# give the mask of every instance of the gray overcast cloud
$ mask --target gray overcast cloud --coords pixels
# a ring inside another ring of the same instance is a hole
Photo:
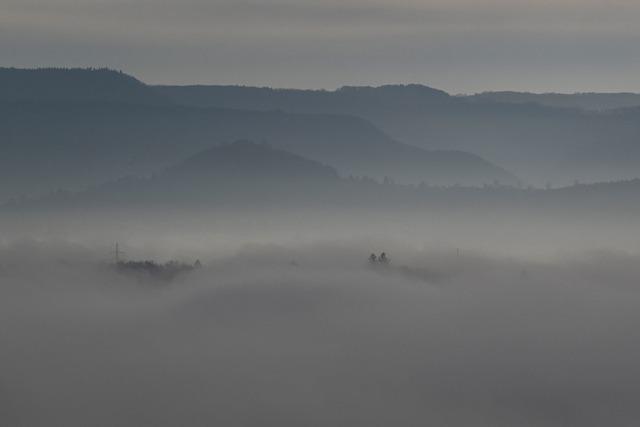
[[[345,84],[379,84],[395,82],[418,82],[456,92],[472,92],[493,89],[544,91],[640,91],[640,3],[632,0],[406,0],[402,1],[380,0],[274,0],[250,1],[212,0],[0,0],[0,63],[4,66],[106,66],[123,69],[150,83],[210,83],[332,88]]]

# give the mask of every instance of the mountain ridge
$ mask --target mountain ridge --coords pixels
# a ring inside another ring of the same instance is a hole
[[[550,182],[556,185],[566,185],[576,180],[588,182],[634,178],[640,176],[640,149],[636,143],[640,135],[640,110],[629,107],[620,114],[614,114],[619,110],[595,111],[546,105],[534,102],[503,102],[499,99],[488,99],[449,95],[427,87],[406,85],[362,89],[363,93],[377,92],[377,97],[361,96],[356,89],[346,97],[341,95],[339,90],[330,92],[273,90],[245,87],[222,86],[154,87],[162,94],[183,105],[213,106],[229,106],[303,113],[320,113],[331,111],[362,117],[370,121],[396,140],[429,150],[458,150],[475,154],[516,174],[528,183],[543,186]],[[383,92],[395,90],[404,93],[418,90],[414,96],[383,96]]]
[[[451,186],[443,187],[404,185],[367,179],[340,177],[334,169],[320,163],[273,147],[268,144],[240,140],[232,143],[208,148],[149,177],[129,177],[107,182],[78,192],[57,192],[41,197],[0,204],[0,212],[8,214],[90,209],[168,209],[197,212],[201,209],[230,212],[247,209],[289,210],[293,212],[313,211],[318,209],[330,212],[376,211],[474,215],[479,214],[518,214],[552,213],[568,219],[580,220],[586,216],[596,218],[606,212],[628,218],[640,213],[640,179],[592,184],[582,184],[550,189],[533,189],[499,186],[480,188]]]
[[[0,100],[5,103],[53,103],[62,102],[82,104],[109,103],[116,103],[151,105],[170,105],[171,101],[159,94],[147,85],[129,74],[107,68],[43,68],[31,69],[9,68],[0,68]]]
[[[401,182],[427,182],[435,184],[481,184],[496,181],[507,183],[518,182],[513,175],[475,155],[456,151],[429,151],[398,142],[365,119],[357,116],[331,113],[308,114],[211,107],[204,108],[179,105],[172,102],[134,103],[135,96],[125,97],[129,102],[96,101],[97,95],[92,95],[91,102],[77,102],[78,97],[60,101],[15,103],[0,99],[0,146],[4,154],[0,161],[0,199],[25,194],[40,194],[57,189],[74,189],[127,175],[141,175],[153,173],[207,147],[239,139],[266,141],[282,149],[334,167],[343,175],[371,176],[380,180],[386,176]],[[124,79],[137,90],[153,90],[136,79],[125,77],[116,72],[81,70],[80,75],[107,73],[110,78]],[[81,83],[79,92],[86,93]],[[64,95],[64,90],[55,93]],[[67,72],[58,70],[54,74]]]

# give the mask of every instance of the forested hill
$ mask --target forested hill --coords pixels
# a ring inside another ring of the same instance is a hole
[[[473,95],[461,96],[462,98],[476,102],[494,102],[520,104],[533,103],[545,106],[564,108],[571,108],[595,111],[600,111],[640,106],[640,94],[636,93],[597,93],[593,92],[587,93],[537,93],[506,91],[500,91],[496,92],[485,92]]]
[[[607,111],[587,111],[578,107],[587,106],[592,108],[635,104],[639,96],[631,94],[610,94],[543,95],[508,93],[489,93],[472,97],[450,96],[444,92],[422,85],[389,85],[378,87],[348,87],[334,91],[296,90],[224,86],[186,86],[156,87],[159,93],[183,105],[211,106],[270,110],[279,109],[287,112],[310,113],[330,112],[364,117],[396,140],[426,149],[458,150],[475,154],[510,171],[527,182],[542,186],[549,182],[557,186],[570,184],[575,181],[592,182],[626,179],[640,177],[640,114],[630,109],[623,114]]]
[[[148,86],[133,77],[122,72],[106,69],[78,69],[50,68],[32,69],[0,68],[0,103],[74,103],[78,104],[115,103],[120,103],[144,105],[169,105],[170,101]]]
[[[426,150],[394,140],[367,120],[353,115],[294,113],[178,105],[167,101],[152,88],[125,74],[107,70],[26,70],[4,69],[0,76],[1,85],[9,95],[0,98],[0,201],[13,197],[41,194],[58,189],[76,190],[128,175],[143,175],[153,173],[207,148],[240,139],[268,142],[276,147],[333,167],[343,176],[367,176],[381,180],[388,177],[398,182],[417,183],[423,181],[439,185],[481,185],[498,181],[504,184],[516,184],[517,177],[476,155],[454,150]]]
[[[107,209],[133,209],[152,212],[158,209],[176,209],[186,212],[198,212],[202,209],[218,211],[242,212],[248,209],[259,211],[266,208],[289,209],[294,212],[318,209],[326,212],[345,213],[356,211],[426,214],[474,218],[479,215],[499,221],[503,218],[517,218],[524,222],[536,215],[549,219],[566,219],[578,223],[588,218],[599,219],[606,215],[621,219],[635,218],[640,212],[640,181],[636,180],[572,186],[555,189],[528,189],[503,186],[489,186],[478,188],[456,186],[440,187],[421,185],[400,185],[389,182],[378,182],[365,178],[341,178],[334,169],[320,163],[273,147],[267,144],[242,140],[206,149],[149,177],[133,177],[111,181],[80,192],[58,192],[39,198],[14,201],[1,206],[1,213],[34,213],[40,211]]]
[[[377,87],[357,86],[346,86],[334,91],[320,90],[281,89],[264,87],[199,85],[183,86],[153,86],[159,93],[183,105],[206,107],[218,107],[265,110],[280,109],[290,111],[324,113],[328,112],[354,114],[386,108],[392,110],[422,108],[451,102],[456,103],[456,99],[445,92],[422,85],[412,84],[408,85],[388,85]]]

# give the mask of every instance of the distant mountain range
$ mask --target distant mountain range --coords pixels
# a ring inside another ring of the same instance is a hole
[[[0,201],[23,194],[43,194],[56,189],[77,189],[129,175],[149,175],[205,149],[239,139],[259,141],[335,168],[341,176],[368,176],[382,181],[386,177],[401,183],[426,183],[433,185],[519,184],[519,179],[540,186],[640,178],[640,107],[588,112],[581,108],[607,108],[634,104],[635,94],[548,94],[490,93],[461,97],[420,85],[391,85],[379,87],[345,87],[335,91],[273,89],[232,86],[149,86],[126,74],[110,70],[48,69],[26,70],[11,68],[0,71]]]
[[[102,184],[77,192],[57,192],[26,202],[17,202],[17,206],[57,207],[93,206],[118,207],[182,206],[186,209],[204,205],[219,207],[232,203],[234,207],[260,206],[290,202],[299,206],[310,200],[318,199],[322,193],[334,193],[348,180],[339,178],[337,171],[330,167],[288,152],[276,149],[266,144],[241,140],[207,149],[160,171],[148,177],[126,177]]]
[[[640,106],[640,94],[636,93],[576,93],[572,94],[556,93],[537,93],[506,91],[500,91],[496,92],[484,92],[479,94],[460,96],[471,101],[486,103],[487,102],[524,104],[530,103],[545,106],[561,108],[570,108],[597,111],[601,111]]]
[[[638,94],[610,94],[538,95],[509,93],[490,93],[466,97],[450,96],[445,92],[418,85],[393,85],[379,87],[347,87],[334,91],[290,90],[233,86],[160,86],[155,88],[160,94],[182,105],[205,107],[223,107],[319,114],[329,112],[359,116],[370,121],[394,138],[427,149],[444,149],[470,152],[503,166],[530,183],[541,185],[549,182],[563,186],[576,180],[590,182],[640,177],[640,108],[599,112],[582,110],[576,107],[604,108],[640,104]]]
[[[148,175],[212,146],[244,138],[267,142],[273,146],[334,167],[342,175],[368,176],[381,180],[386,177],[402,182],[426,182],[439,185],[480,185],[493,182],[516,184],[515,176],[475,155],[457,150],[428,150],[397,142],[365,119],[351,115],[319,113],[289,113],[281,111],[256,111],[237,109],[235,105],[220,107],[205,107],[198,105],[181,105],[161,90],[146,85],[123,73],[107,70],[72,70],[50,69],[31,70],[1,69],[0,74],[0,146],[3,154],[0,158],[0,200],[25,194],[42,194],[55,189],[77,189],[128,175]]]
[[[12,202],[0,209],[4,213],[25,213],[78,210],[84,212],[132,209],[150,214],[172,209],[186,212],[215,211],[232,213],[250,210],[277,209],[294,212],[315,211],[342,213],[367,211],[417,215],[428,213],[448,216],[453,215],[471,218],[478,214],[493,216],[516,215],[512,218],[527,218],[537,214],[578,222],[585,218],[598,219],[605,213],[616,218],[631,218],[640,213],[640,180],[573,186],[549,190],[491,186],[483,188],[411,186],[376,182],[370,179],[341,178],[333,168],[264,144],[247,141],[239,141],[207,149],[150,177],[130,177],[102,184],[80,192],[57,192],[44,197]]]

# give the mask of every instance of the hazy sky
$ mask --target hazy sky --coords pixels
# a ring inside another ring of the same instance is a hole
[[[332,88],[344,84],[378,84],[394,82],[419,82],[454,92],[471,92],[489,89],[511,89],[541,91],[640,91],[640,2],[634,0],[247,0],[0,0],[0,64],[6,66],[106,66],[120,68],[152,83],[212,83]]]

